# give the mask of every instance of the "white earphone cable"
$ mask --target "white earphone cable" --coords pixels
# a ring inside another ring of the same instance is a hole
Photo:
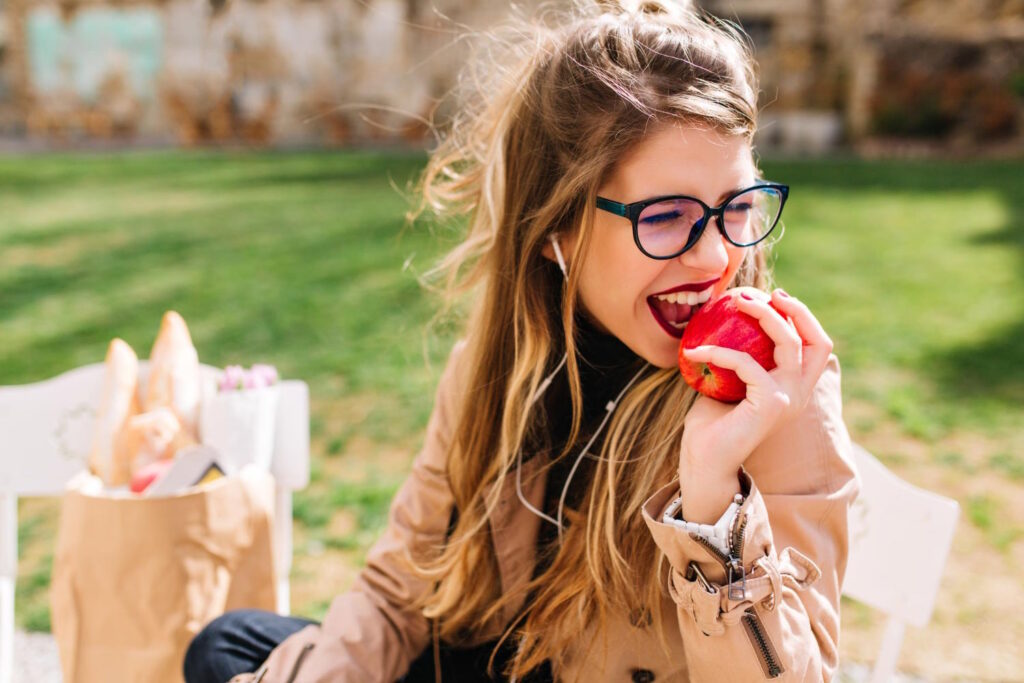
[[[529,503],[523,494],[522,489],[521,471],[522,467],[522,448],[517,450],[516,475],[516,488],[517,496],[525,507],[540,517],[558,526],[559,522],[546,514]],[[560,362],[556,367],[541,383],[537,391],[531,398],[526,410],[529,411],[546,391],[559,371],[563,368],[567,361],[567,354],[564,354]]]
[[[555,525],[558,531],[560,544],[562,540],[564,528],[562,521],[565,501],[572,480],[581,462],[602,432],[621,399],[633,384],[640,378],[647,366],[645,365],[635,374],[619,393],[613,401],[609,401],[605,407],[606,412],[597,429],[588,442],[578,454],[564,484],[559,500],[557,518],[553,518],[534,506],[526,499],[522,489],[522,449],[517,450],[516,461],[516,489],[517,497],[526,508],[542,519]],[[555,377],[568,360],[565,354],[561,361],[552,373],[548,375],[530,401],[529,410],[548,388]]]
[[[564,527],[562,521],[565,501],[570,484],[583,458],[588,452],[604,428],[622,398],[628,390],[639,378],[646,368],[646,363],[632,378],[619,393],[614,400],[605,405],[606,413],[594,434],[578,455],[568,475],[560,496],[557,511],[557,519],[556,524],[559,536],[559,543],[562,544]]]

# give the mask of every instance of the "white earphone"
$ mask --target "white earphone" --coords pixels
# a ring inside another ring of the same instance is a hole
[[[622,389],[613,401],[609,401],[605,407],[606,413],[594,434],[580,452],[568,474],[560,496],[557,511],[557,519],[553,518],[529,503],[522,492],[521,468],[522,464],[522,450],[517,451],[516,478],[516,494],[525,507],[542,519],[555,525],[558,531],[559,543],[563,541],[563,510],[570,484],[582,460],[602,432],[619,402],[631,386],[635,383],[646,368],[646,363]],[[552,372],[545,377],[532,397],[526,409],[531,409],[547,390],[556,376],[566,364],[568,359],[567,352]],[[565,280],[568,280],[567,267],[558,242],[558,233],[553,233],[548,237],[553,246],[557,262]]]
[[[558,233],[553,233],[549,235],[549,239],[552,244],[556,256],[557,262],[565,280],[568,280],[567,267],[559,243],[558,237],[559,237]]]

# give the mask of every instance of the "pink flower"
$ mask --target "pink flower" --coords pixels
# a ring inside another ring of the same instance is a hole
[[[250,374],[254,376],[258,376],[262,377],[263,382],[262,386],[270,386],[276,384],[279,380],[279,375],[274,365],[262,364],[256,363],[251,367]]]
[[[246,373],[245,378],[245,389],[259,389],[268,386],[263,375],[252,371]]]
[[[246,379],[246,371],[239,365],[230,365],[225,367],[219,388],[222,391],[234,390],[244,388]]]
[[[247,389],[258,389],[271,386],[278,382],[279,378],[277,370],[274,366],[266,364],[254,364],[249,371],[238,365],[226,366],[219,387],[219,391],[227,391]]]

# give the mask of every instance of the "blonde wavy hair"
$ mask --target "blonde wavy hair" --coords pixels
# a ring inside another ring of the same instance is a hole
[[[416,186],[421,202],[409,215],[412,221],[425,212],[468,224],[465,236],[434,270],[448,305],[470,300],[462,362],[470,368],[448,455],[448,475],[459,517],[446,545],[415,561],[417,572],[435,587],[416,604],[446,642],[467,644],[475,634],[491,631],[502,610],[536,593],[526,615],[498,628],[518,645],[504,675],[521,677],[549,658],[556,659],[596,624],[601,633],[610,616],[647,608],[661,646],[668,652],[661,612],[668,567],[641,519],[640,506],[651,493],[676,477],[683,420],[695,397],[676,370],[650,367],[624,397],[611,422],[592,481],[549,568],[515,591],[503,594],[488,523],[507,476],[515,476],[516,453],[545,427],[543,411],[531,410],[530,399],[565,350],[573,418],[564,457],[571,451],[581,431],[582,399],[575,341],[579,278],[594,216],[597,190],[616,164],[654,125],[681,121],[752,141],[756,126],[758,81],[749,41],[739,29],[675,0],[633,2],[578,2],[569,10],[546,10],[531,20],[518,18],[485,35],[454,91],[459,106]],[[568,281],[546,263],[542,250],[552,232],[573,232],[579,238]],[[769,287],[768,244],[749,249],[733,284]]]

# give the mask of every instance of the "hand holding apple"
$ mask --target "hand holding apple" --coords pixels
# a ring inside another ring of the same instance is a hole
[[[738,300],[754,298],[763,301],[774,308],[769,294],[753,287],[737,287],[725,291],[718,298],[699,309],[689,322],[681,339],[679,351],[679,368],[686,382],[698,392],[716,400],[733,403],[741,401],[746,396],[746,385],[734,371],[705,362],[691,360],[683,352],[697,347],[714,345],[749,353],[766,371],[776,368],[774,357],[775,343],[755,318],[740,310]]]
[[[745,395],[740,402],[732,405],[701,395],[688,412],[681,445],[679,472],[685,519],[699,523],[714,523],[726,508],[733,494],[739,491],[737,472],[750,454],[779,425],[802,411],[825,367],[833,347],[832,341],[806,306],[780,289],[774,290],[768,300],[743,288],[722,295],[731,297],[737,311],[753,318],[775,345],[771,353],[772,368],[763,367],[750,353],[720,345],[704,345],[680,350],[681,360],[712,365],[734,372],[745,385]]]

